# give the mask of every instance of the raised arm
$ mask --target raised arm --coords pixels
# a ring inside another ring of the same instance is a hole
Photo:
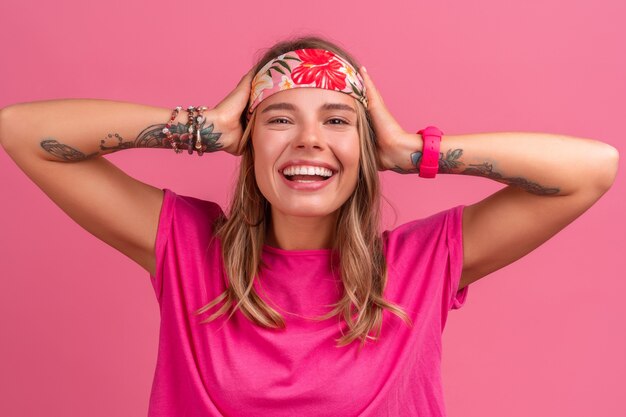
[[[172,109],[115,101],[83,99],[66,99],[14,104],[0,110],[0,143],[14,161],[36,185],[40,187],[58,206],[87,231],[131,258],[152,274],[155,270],[154,246],[163,194],[162,190],[128,176],[102,155],[130,148],[169,148],[163,129],[171,116]],[[200,124],[202,142],[207,146],[206,152],[224,150],[234,154],[242,133],[239,118],[249,94],[249,77],[244,77],[234,91],[214,109],[204,112],[205,121]],[[183,135],[188,113],[182,109],[171,128],[173,136]],[[171,147],[168,151],[175,156]]]
[[[162,130],[170,116],[172,110],[137,104],[102,100],[70,99],[15,104],[0,110],[0,142],[8,154],[30,179],[46,193],[58,206],[87,231],[131,258],[151,273],[154,272],[154,244],[163,191],[130,177],[102,156],[120,150],[139,147],[162,148],[167,147]],[[186,122],[186,112],[182,111],[176,120],[175,131],[179,132]],[[207,114],[207,122],[211,123],[212,114]],[[218,150],[219,139],[211,150]]]
[[[463,270],[459,289],[511,263],[532,251],[570,223],[592,206],[611,186],[616,176],[619,156],[617,149],[601,141],[556,134],[525,132],[496,132],[461,135],[444,135],[441,142],[438,173],[480,176],[500,182],[508,186],[477,203],[465,207],[463,215]],[[380,170],[388,169],[403,174],[418,173],[422,148],[421,135],[405,132],[390,114],[367,73],[362,72],[365,78],[370,108],[379,146]]]
[[[463,218],[464,266],[460,284],[461,288],[518,259],[535,249],[586,211],[610,188],[616,175],[618,163],[618,150],[602,141],[554,134],[522,132],[500,132],[462,135],[444,135],[441,144],[439,166],[439,173],[481,176],[509,185],[486,198],[465,208]],[[402,173],[418,173],[422,139],[416,136],[415,151],[407,152],[404,167],[396,166],[392,170]]]

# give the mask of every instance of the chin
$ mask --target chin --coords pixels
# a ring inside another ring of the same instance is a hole
[[[339,208],[325,206],[325,207],[306,205],[301,205],[297,206],[273,206],[273,209],[278,211],[284,215],[299,217],[324,217],[328,216],[333,215],[337,212]]]

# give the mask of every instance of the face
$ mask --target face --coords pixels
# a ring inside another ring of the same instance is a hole
[[[254,150],[254,163],[256,179],[260,190],[272,206],[273,211],[277,210],[286,215],[308,217],[329,215],[338,210],[354,191],[357,182],[360,152],[355,99],[345,93],[317,88],[296,88],[275,93],[257,107],[255,123],[252,132],[252,143]]]

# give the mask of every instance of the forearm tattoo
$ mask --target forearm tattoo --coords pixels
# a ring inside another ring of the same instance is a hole
[[[487,177],[488,178],[511,185],[517,186],[531,193],[541,195],[550,195],[559,193],[561,189],[557,188],[544,187],[536,183],[532,182],[522,177],[505,177],[501,174],[493,171],[493,167],[492,164],[486,163],[480,164],[469,164],[469,167],[464,170],[461,174]]]
[[[537,183],[528,180],[522,177],[506,177],[501,174],[493,170],[493,164],[485,162],[478,164],[465,164],[459,160],[463,153],[462,149],[449,150],[444,155],[441,151],[438,162],[438,169],[439,173],[470,175],[486,177],[509,185],[513,185],[521,188],[528,192],[539,195],[550,195],[559,193],[561,189],[554,187],[545,187]],[[422,152],[418,151],[411,154],[412,165],[416,168],[404,169],[396,165],[392,170],[402,174],[419,173],[419,166],[422,156]]]
[[[445,157],[441,152],[438,162],[438,173],[451,173],[461,165],[464,164],[459,160],[462,155],[462,149],[457,149],[455,150],[447,150]],[[419,173],[419,168],[422,156],[422,151],[418,151],[411,154],[412,165],[416,168],[404,169],[396,165],[392,170],[398,173],[402,174]]]
[[[60,143],[55,139],[44,139],[40,144],[43,149],[47,152],[60,159],[71,162],[76,162],[84,160],[92,157],[98,155],[98,152],[93,153],[88,155],[68,145]]]
[[[107,139],[101,140],[100,149],[104,151],[111,150],[119,150],[131,148],[172,148],[170,142],[165,140],[166,136],[162,131],[166,124],[157,124],[149,127],[140,133],[136,139],[127,141],[118,134],[108,134]],[[215,132],[213,123],[205,127],[205,120],[199,125],[200,133],[201,143],[207,146],[205,152],[214,152],[219,150],[224,146],[217,142],[223,133]],[[174,140],[178,143],[179,149],[187,150],[194,147],[195,134],[190,134],[186,125],[181,122],[169,128]],[[118,143],[113,142],[111,146],[106,145],[110,138],[116,138]]]
[[[100,149],[103,154],[131,148],[173,148],[162,131],[166,124],[156,124],[150,126],[142,131],[135,140],[127,140],[117,133],[109,133],[106,138],[100,141]],[[47,138],[40,142],[41,147],[47,152],[63,161],[76,162],[84,160],[100,154],[98,151],[90,154],[86,154],[77,149],[62,143],[55,139]],[[219,150],[224,146],[219,141],[222,133],[214,131],[214,124],[212,123],[206,126],[204,121],[199,125],[201,142],[206,146],[205,152],[214,152]],[[178,143],[179,149],[187,150],[195,145],[195,134],[190,134],[186,125],[179,122],[177,125],[173,125],[169,128],[175,141]]]

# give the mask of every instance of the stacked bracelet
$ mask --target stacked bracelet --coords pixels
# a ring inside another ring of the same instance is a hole
[[[196,107],[192,106],[186,107],[188,121],[186,125],[186,133],[174,136],[171,131],[172,125],[183,107],[178,105],[172,112],[169,120],[162,130],[166,137],[165,142],[177,153],[182,153],[185,146],[189,154],[193,154],[194,148],[197,152],[198,156],[202,156],[208,146],[202,143],[201,130],[200,126],[205,120],[203,113],[208,108],[205,106],[200,106]],[[197,111],[197,115],[193,114]]]

